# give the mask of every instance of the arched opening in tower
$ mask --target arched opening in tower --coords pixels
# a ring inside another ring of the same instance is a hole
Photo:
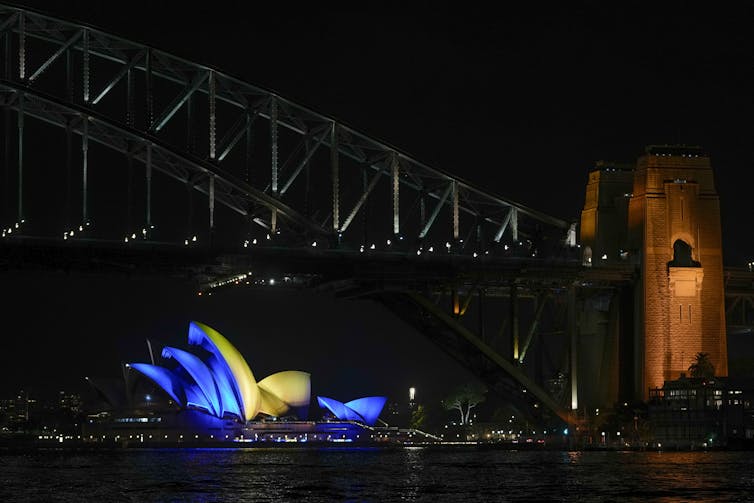
[[[668,264],[669,267],[701,267],[700,262],[692,259],[692,248],[688,243],[678,238],[674,243],[673,248],[674,251],[673,258]]]

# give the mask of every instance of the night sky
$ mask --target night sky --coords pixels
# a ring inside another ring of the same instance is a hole
[[[340,120],[390,144],[428,164],[457,175],[493,192],[568,221],[579,217],[589,168],[599,159],[633,162],[647,144],[681,143],[704,146],[711,155],[721,202],[725,264],[738,267],[754,259],[752,188],[754,184],[754,125],[751,8],[735,2],[723,7],[687,2],[629,3],[608,7],[601,2],[517,5],[499,4],[496,12],[456,2],[374,3],[369,7],[352,3],[311,3],[302,7],[298,2],[206,2],[195,8],[188,3],[151,1],[109,2],[70,0],[64,2],[16,1],[58,17],[79,21],[222,70]],[[305,293],[234,291],[200,299],[183,285],[166,281],[56,275],[2,273],[5,343],[0,358],[4,395],[23,385],[76,384],[83,375],[117,375],[120,361],[147,359],[145,336],[183,345],[188,319],[199,319],[223,332],[242,350],[258,378],[291,367],[313,373],[313,391],[345,400],[368,394],[403,395],[411,384],[433,399],[455,382],[471,380],[471,376],[381,308],[368,302],[338,301]]]

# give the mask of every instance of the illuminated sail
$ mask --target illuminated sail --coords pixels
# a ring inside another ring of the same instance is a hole
[[[345,403],[346,404],[332,398],[317,396],[318,402],[321,408],[326,408],[337,418],[341,420],[349,420],[362,422],[370,426],[375,424],[383,408],[386,401],[386,397],[379,396],[367,397],[362,398]]]
[[[217,417],[231,416],[243,420],[249,420],[261,413],[272,416],[282,416],[290,413],[292,409],[307,406],[310,400],[310,374],[299,371],[285,371],[274,374],[257,383],[251,370],[243,357],[231,343],[217,331],[201,323],[191,322],[189,328],[189,344],[200,347],[210,354],[203,359],[187,351],[171,347],[163,347],[162,356],[175,361],[179,365],[172,370],[159,366],[141,363],[128,364],[127,368],[132,368],[151,380],[182,407],[198,407]]]

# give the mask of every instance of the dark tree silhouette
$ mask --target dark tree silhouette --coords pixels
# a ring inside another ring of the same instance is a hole
[[[710,378],[714,377],[715,369],[713,364],[709,359],[709,353],[700,352],[695,355],[695,362],[689,366],[688,370],[692,378]]]

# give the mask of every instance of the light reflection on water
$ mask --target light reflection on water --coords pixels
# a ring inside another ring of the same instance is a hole
[[[302,449],[199,449],[119,450],[95,452],[56,451],[52,450],[17,453],[0,452],[0,501],[376,501],[571,501],[580,503],[602,501],[751,501],[754,490],[754,452],[712,452],[706,453],[506,451],[500,450],[412,448],[392,450],[343,448],[327,449],[306,448]]]

